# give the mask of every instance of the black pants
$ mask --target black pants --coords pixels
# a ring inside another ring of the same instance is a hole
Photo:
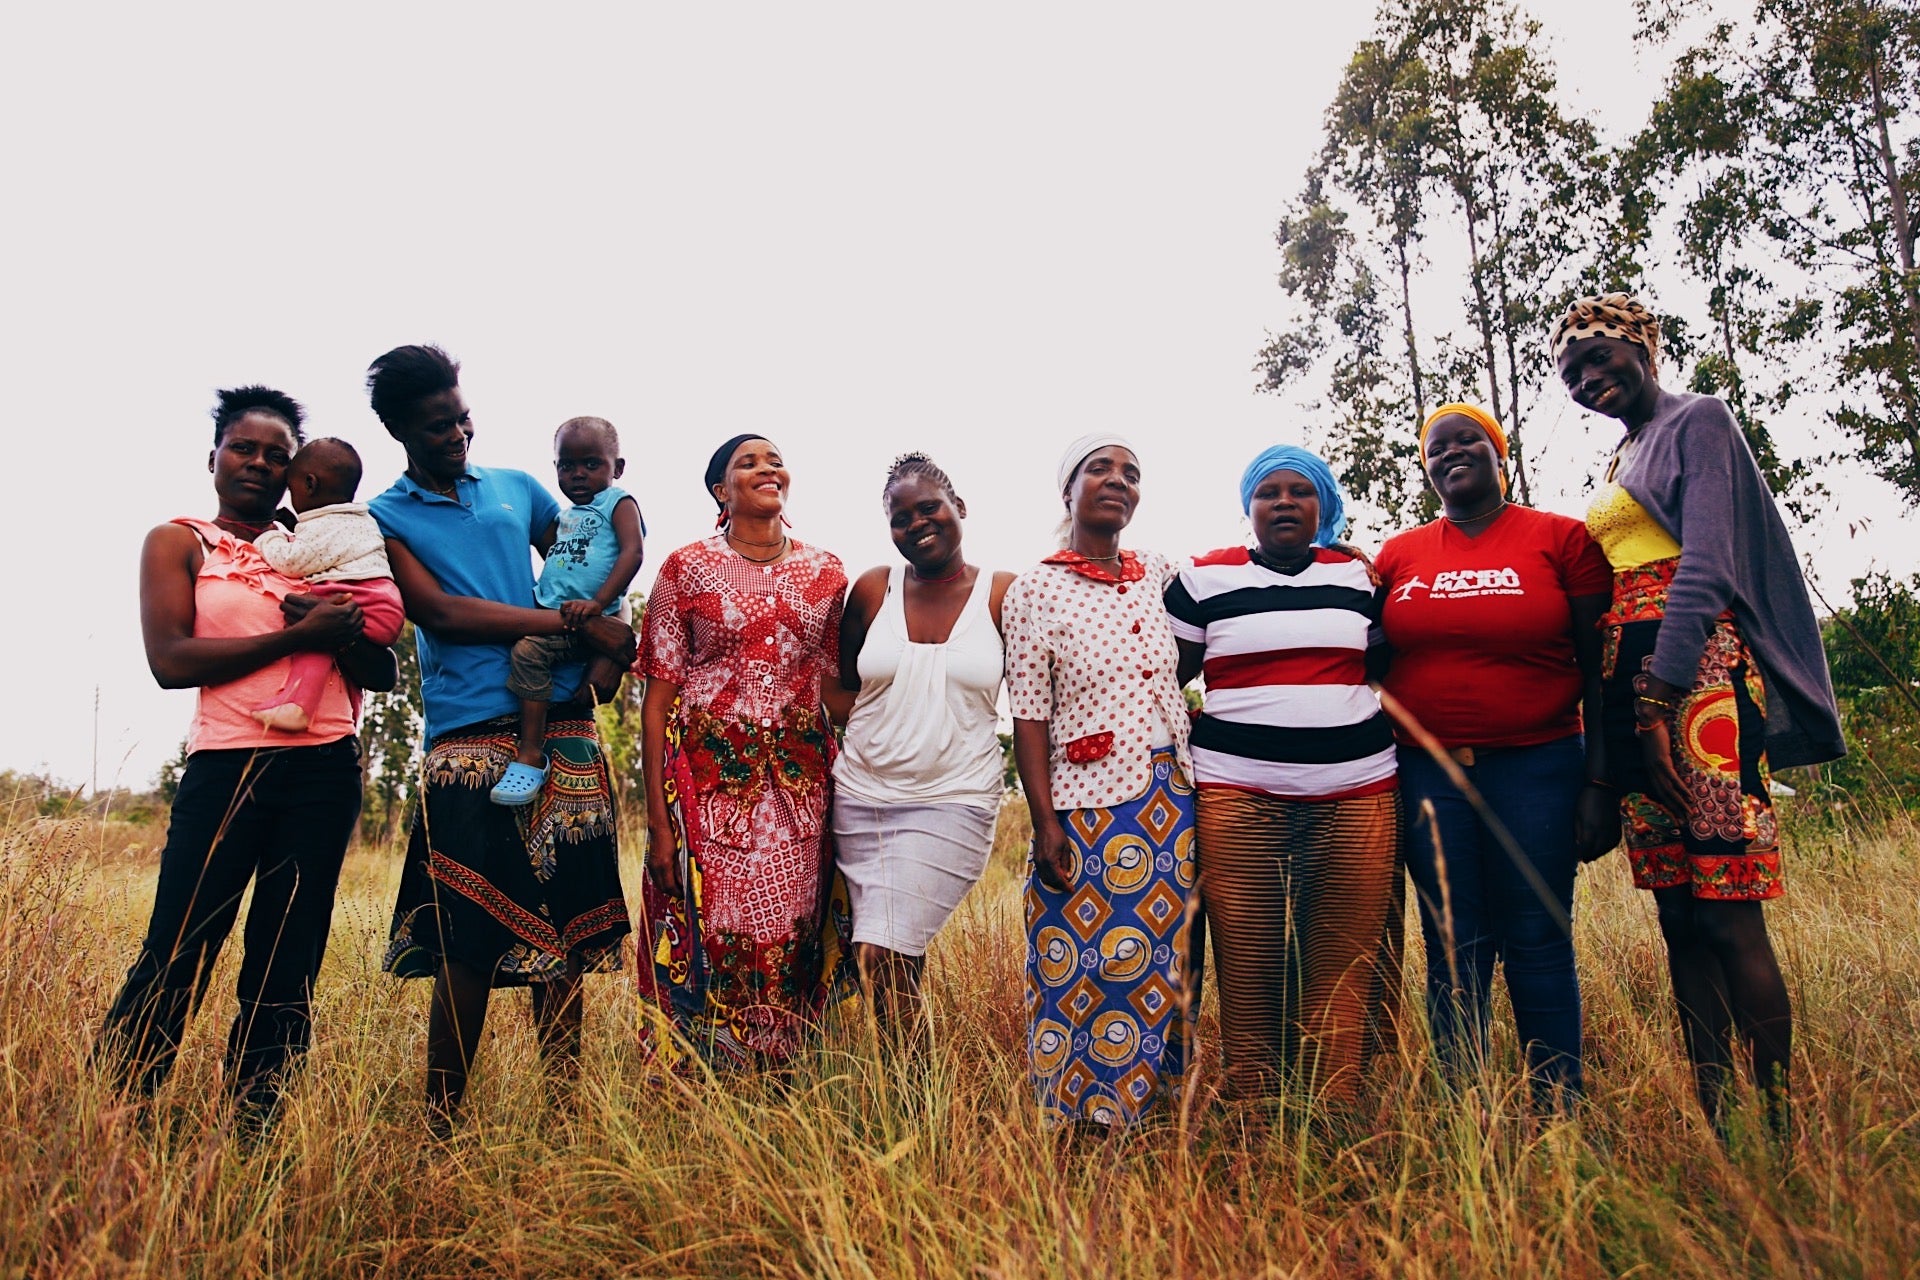
[[[361,806],[361,778],[357,740],[350,736],[322,746],[201,751],[190,756],[175,799],[160,868],[153,913],[138,955],[105,1021],[98,1052],[113,1063],[123,1082],[149,1094],[158,1087],[171,1069],[187,1019],[203,997],[217,955],[233,928],[248,880],[256,886],[244,933],[244,953],[238,981],[239,1010],[229,1037],[225,1069],[233,1092],[253,1102],[272,1102],[287,1067],[311,1040],[310,995],[323,958],[342,861]]]

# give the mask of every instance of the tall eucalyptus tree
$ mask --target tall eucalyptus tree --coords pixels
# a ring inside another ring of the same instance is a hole
[[[1357,48],[1326,114],[1322,148],[1276,234],[1284,260],[1278,281],[1293,303],[1292,324],[1270,335],[1256,365],[1265,388],[1279,392],[1324,372],[1326,400],[1340,427],[1327,444],[1354,493],[1404,518],[1432,512],[1415,455],[1414,430],[1429,408],[1449,398],[1475,398],[1492,408],[1508,430],[1517,498],[1528,500],[1531,489],[1526,427],[1548,374],[1539,338],[1554,314],[1580,287],[1609,232],[1608,158],[1590,121],[1564,108],[1541,28],[1504,0],[1384,0],[1372,36]]]
[[[1899,487],[1909,505],[1920,505],[1920,270],[1916,270],[1916,218],[1920,213],[1920,4],[1913,0],[1763,0],[1743,6],[1640,0],[1644,40],[1683,45],[1646,127],[1626,153],[1623,175],[1638,233],[1654,233],[1669,201],[1681,266],[1707,287],[1713,339],[1702,343],[1693,384],[1726,394],[1777,484],[1805,478],[1806,462],[1784,463],[1773,451],[1766,418],[1803,392],[1827,392],[1841,448]],[[1705,31],[1689,30],[1704,15]]]

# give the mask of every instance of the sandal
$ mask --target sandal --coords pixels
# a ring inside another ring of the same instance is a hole
[[[536,767],[516,761],[509,765],[498,783],[491,789],[489,797],[494,804],[511,807],[525,806],[537,797],[547,778],[548,768],[543,756],[543,765]]]

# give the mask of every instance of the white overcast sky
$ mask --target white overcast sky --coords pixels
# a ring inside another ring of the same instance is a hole
[[[1018,569],[1043,554],[1055,515],[1052,470],[1066,440],[1097,427],[1135,438],[1146,477],[1132,544],[1185,553],[1242,536],[1234,484],[1247,457],[1274,440],[1314,440],[1312,417],[1253,388],[1252,355],[1283,312],[1271,230],[1317,145],[1322,111],[1372,12],[1368,5],[388,5],[10,5],[0,46],[2,480],[16,577],[7,646],[11,710],[0,765],[87,780],[98,686],[100,783],[144,784],[181,741],[192,695],[154,689],[138,644],[136,561],[144,531],[171,516],[213,512],[205,462],[213,388],[258,380],[289,390],[312,409],[311,431],[353,439],[370,464],[363,498],[388,484],[403,460],[367,409],[362,378],[371,357],[401,342],[438,341],[461,359],[478,432],[474,460],[550,476],[550,430],[568,415],[613,419],[651,529],[648,564],[711,528],[699,474],[714,444],[743,428],[767,433],[790,459],[794,530],[860,568],[890,559],[877,491],[895,452],[928,449],[968,498],[970,559]],[[1639,124],[1663,67],[1631,45],[1632,0],[1540,5],[1569,93],[1617,136]],[[1883,485],[1841,484],[1845,518],[1801,534],[1831,587],[1872,563],[1910,572],[1912,527]],[[1612,434],[1551,398],[1534,434],[1540,505],[1571,512]]]

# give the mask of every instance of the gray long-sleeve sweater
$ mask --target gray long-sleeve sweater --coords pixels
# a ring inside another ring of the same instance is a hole
[[[1845,747],[1818,624],[1787,529],[1748,445],[1726,405],[1716,397],[1661,390],[1652,419],[1623,441],[1616,480],[1680,545],[1683,551],[1671,585],[1651,669],[1655,677],[1682,688],[1691,687],[1714,621],[1727,609],[1759,666],[1767,693],[1766,751],[1773,766],[1819,763],[1844,755]]]

